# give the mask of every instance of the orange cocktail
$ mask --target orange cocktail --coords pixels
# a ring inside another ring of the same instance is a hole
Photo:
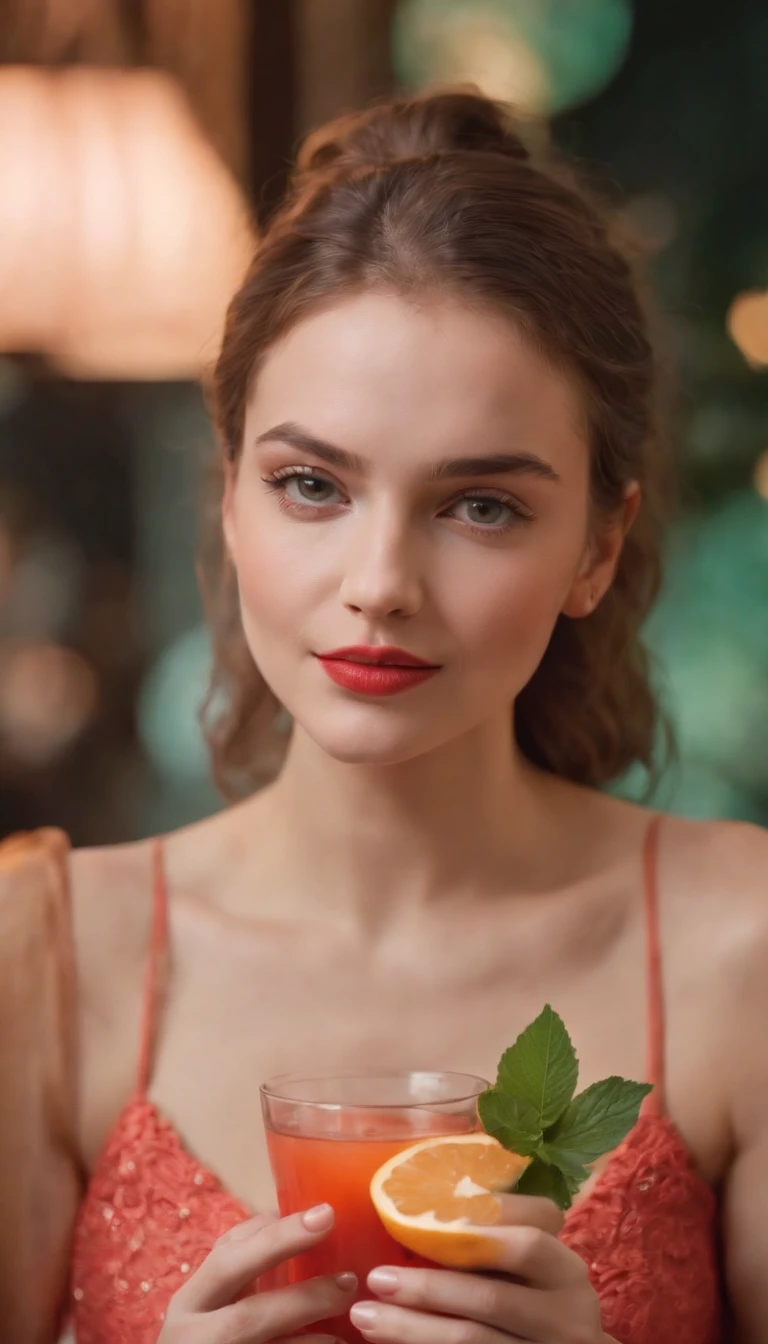
[[[282,1216],[324,1203],[332,1204],[337,1218],[329,1238],[311,1252],[291,1260],[280,1280],[294,1283],[316,1275],[353,1271],[359,1279],[359,1298],[371,1297],[365,1286],[368,1273],[379,1264],[402,1265],[418,1263],[413,1255],[388,1236],[375,1211],[369,1195],[370,1179],[385,1161],[417,1141],[434,1135],[467,1133],[478,1129],[476,1098],[488,1085],[484,1080],[472,1076],[440,1073],[415,1073],[392,1075],[361,1075],[333,1078],[292,1078],[275,1080],[261,1088],[270,1157]],[[341,1339],[355,1344],[362,1339],[346,1317],[322,1325]]]

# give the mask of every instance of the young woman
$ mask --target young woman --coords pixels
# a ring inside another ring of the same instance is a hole
[[[549,1000],[565,1019],[580,1055],[582,1085],[615,1072],[655,1083],[638,1127],[593,1177],[564,1223],[548,1201],[510,1196],[505,1205],[504,1276],[411,1270],[374,1273],[352,1315],[364,1338],[384,1344],[715,1344],[728,1328],[745,1344],[768,1339],[768,984],[768,839],[756,827],[661,818],[598,791],[632,761],[650,761],[657,717],[638,631],[657,587],[659,493],[665,457],[654,420],[657,373],[632,275],[595,205],[561,169],[532,160],[496,105],[460,91],[391,103],[326,128],[304,147],[290,199],[269,228],[230,313],[214,384],[224,475],[222,581],[211,595],[217,658],[209,724],[216,774],[246,801],[163,840],[69,855],[64,838],[49,831],[8,841],[2,858],[2,1096],[0,1300],[4,1340],[48,1344],[68,1303],[83,1344],[240,1344],[324,1333],[319,1323],[350,1308],[355,1285],[325,1279],[236,1300],[257,1274],[326,1236],[334,1214],[325,1207],[279,1221],[260,1133],[258,1083],[274,1073],[312,1068],[450,1068],[492,1077],[501,1052]],[[293,724],[276,778],[255,793],[264,739],[280,705]]]

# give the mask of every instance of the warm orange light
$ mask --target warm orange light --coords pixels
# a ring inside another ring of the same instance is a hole
[[[195,376],[216,351],[227,300],[242,274],[253,246],[245,205],[236,184],[203,135],[175,81],[160,72],[73,67],[57,71],[7,66],[0,74],[0,350],[40,350],[74,376],[155,378]]]
[[[768,291],[750,291],[739,295],[732,303],[727,316],[727,328],[730,336],[748,362],[758,365],[768,365]]]
[[[49,642],[11,642],[0,646],[0,734],[6,747],[17,760],[29,765],[39,765],[55,757],[81,733],[95,711],[98,692],[95,673],[89,664],[75,651]]]
[[[761,454],[756,464],[754,475],[754,485],[757,493],[768,503],[768,449]]]

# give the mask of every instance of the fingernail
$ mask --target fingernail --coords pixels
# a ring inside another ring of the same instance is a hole
[[[351,1272],[343,1272],[334,1276],[334,1281],[341,1290],[347,1292],[352,1292],[357,1288],[358,1280],[356,1275]]]
[[[327,1204],[322,1204],[306,1211],[302,1216],[303,1223],[307,1230],[314,1232],[328,1230],[332,1225],[334,1216],[332,1207]]]
[[[367,1281],[368,1285],[372,1291],[385,1294],[395,1292],[399,1285],[400,1279],[396,1270],[389,1267],[379,1267],[369,1273]]]
[[[374,1304],[366,1303],[360,1303],[353,1306],[350,1311],[350,1318],[353,1324],[362,1330],[372,1329],[375,1326],[380,1315],[378,1307]]]

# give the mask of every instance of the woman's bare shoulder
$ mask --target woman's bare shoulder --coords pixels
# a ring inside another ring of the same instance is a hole
[[[156,841],[151,838],[120,844],[72,850],[69,863],[74,954],[77,974],[77,1005],[79,1052],[79,1148],[86,1168],[90,1170],[107,1136],[138,1083],[148,966],[151,953],[156,868],[154,860]],[[162,842],[164,848],[176,847],[176,836],[167,836]]]
[[[667,815],[661,829],[658,869],[661,917],[670,935],[677,935],[688,948],[691,959],[700,954],[711,970],[714,957],[719,974],[739,974],[768,951],[768,830],[754,824],[730,821],[696,821]]]
[[[664,885],[665,870],[670,893],[683,903],[696,902],[701,912],[706,907],[714,914],[719,908],[726,917],[729,924],[753,917],[768,926],[768,829],[752,823],[722,820],[696,821],[668,815],[663,820],[660,855],[660,877]]]
[[[211,882],[232,847],[233,809],[194,822],[162,836],[108,846],[72,850],[70,857],[70,877],[76,942],[81,956],[89,963],[100,964],[108,974],[118,964],[145,965],[151,924],[156,873],[155,855],[160,844],[162,869],[172,894],[195,887],[199,882]]]
[[[768,830],[754,824],[725,821],[697,822],[668,817],[662,837],[659,867],[662,926],[672,947],[678,975],[697,988],[702,1014],[721,1043],[723,1071],[730,1078],[733,1092],[742,1092],[746,1078],[760,1083],[763,1100],[768,1103],[768,1060],[764,1046],[764,1024],[768,1015]]]
[[[150,840],[72,850],[68,859],[75,945],[84,969],[100,962],[108,972],[114,969],[113,956],[120,962],[131,959],[145,948],[151,917],[152,870]]]
[[[81,1131],[79,1144],[87,1166],[91,1166],[113,1124],[138,1083],[148,965],[152,953],[153,899],[159,871],[155,863],[159,842],[152,838],[129,843],[72,851],[70,862],[74,941],[78,977],[78,1011],[80,1046]],[[172,945],[177,931],[177,898],[195,879],[198,865],[205,867],[207,850],[218,848],[219,821],[210,818],[163,836],[159,843],[163,877],[167,880],[170,899],[169,937]]]

